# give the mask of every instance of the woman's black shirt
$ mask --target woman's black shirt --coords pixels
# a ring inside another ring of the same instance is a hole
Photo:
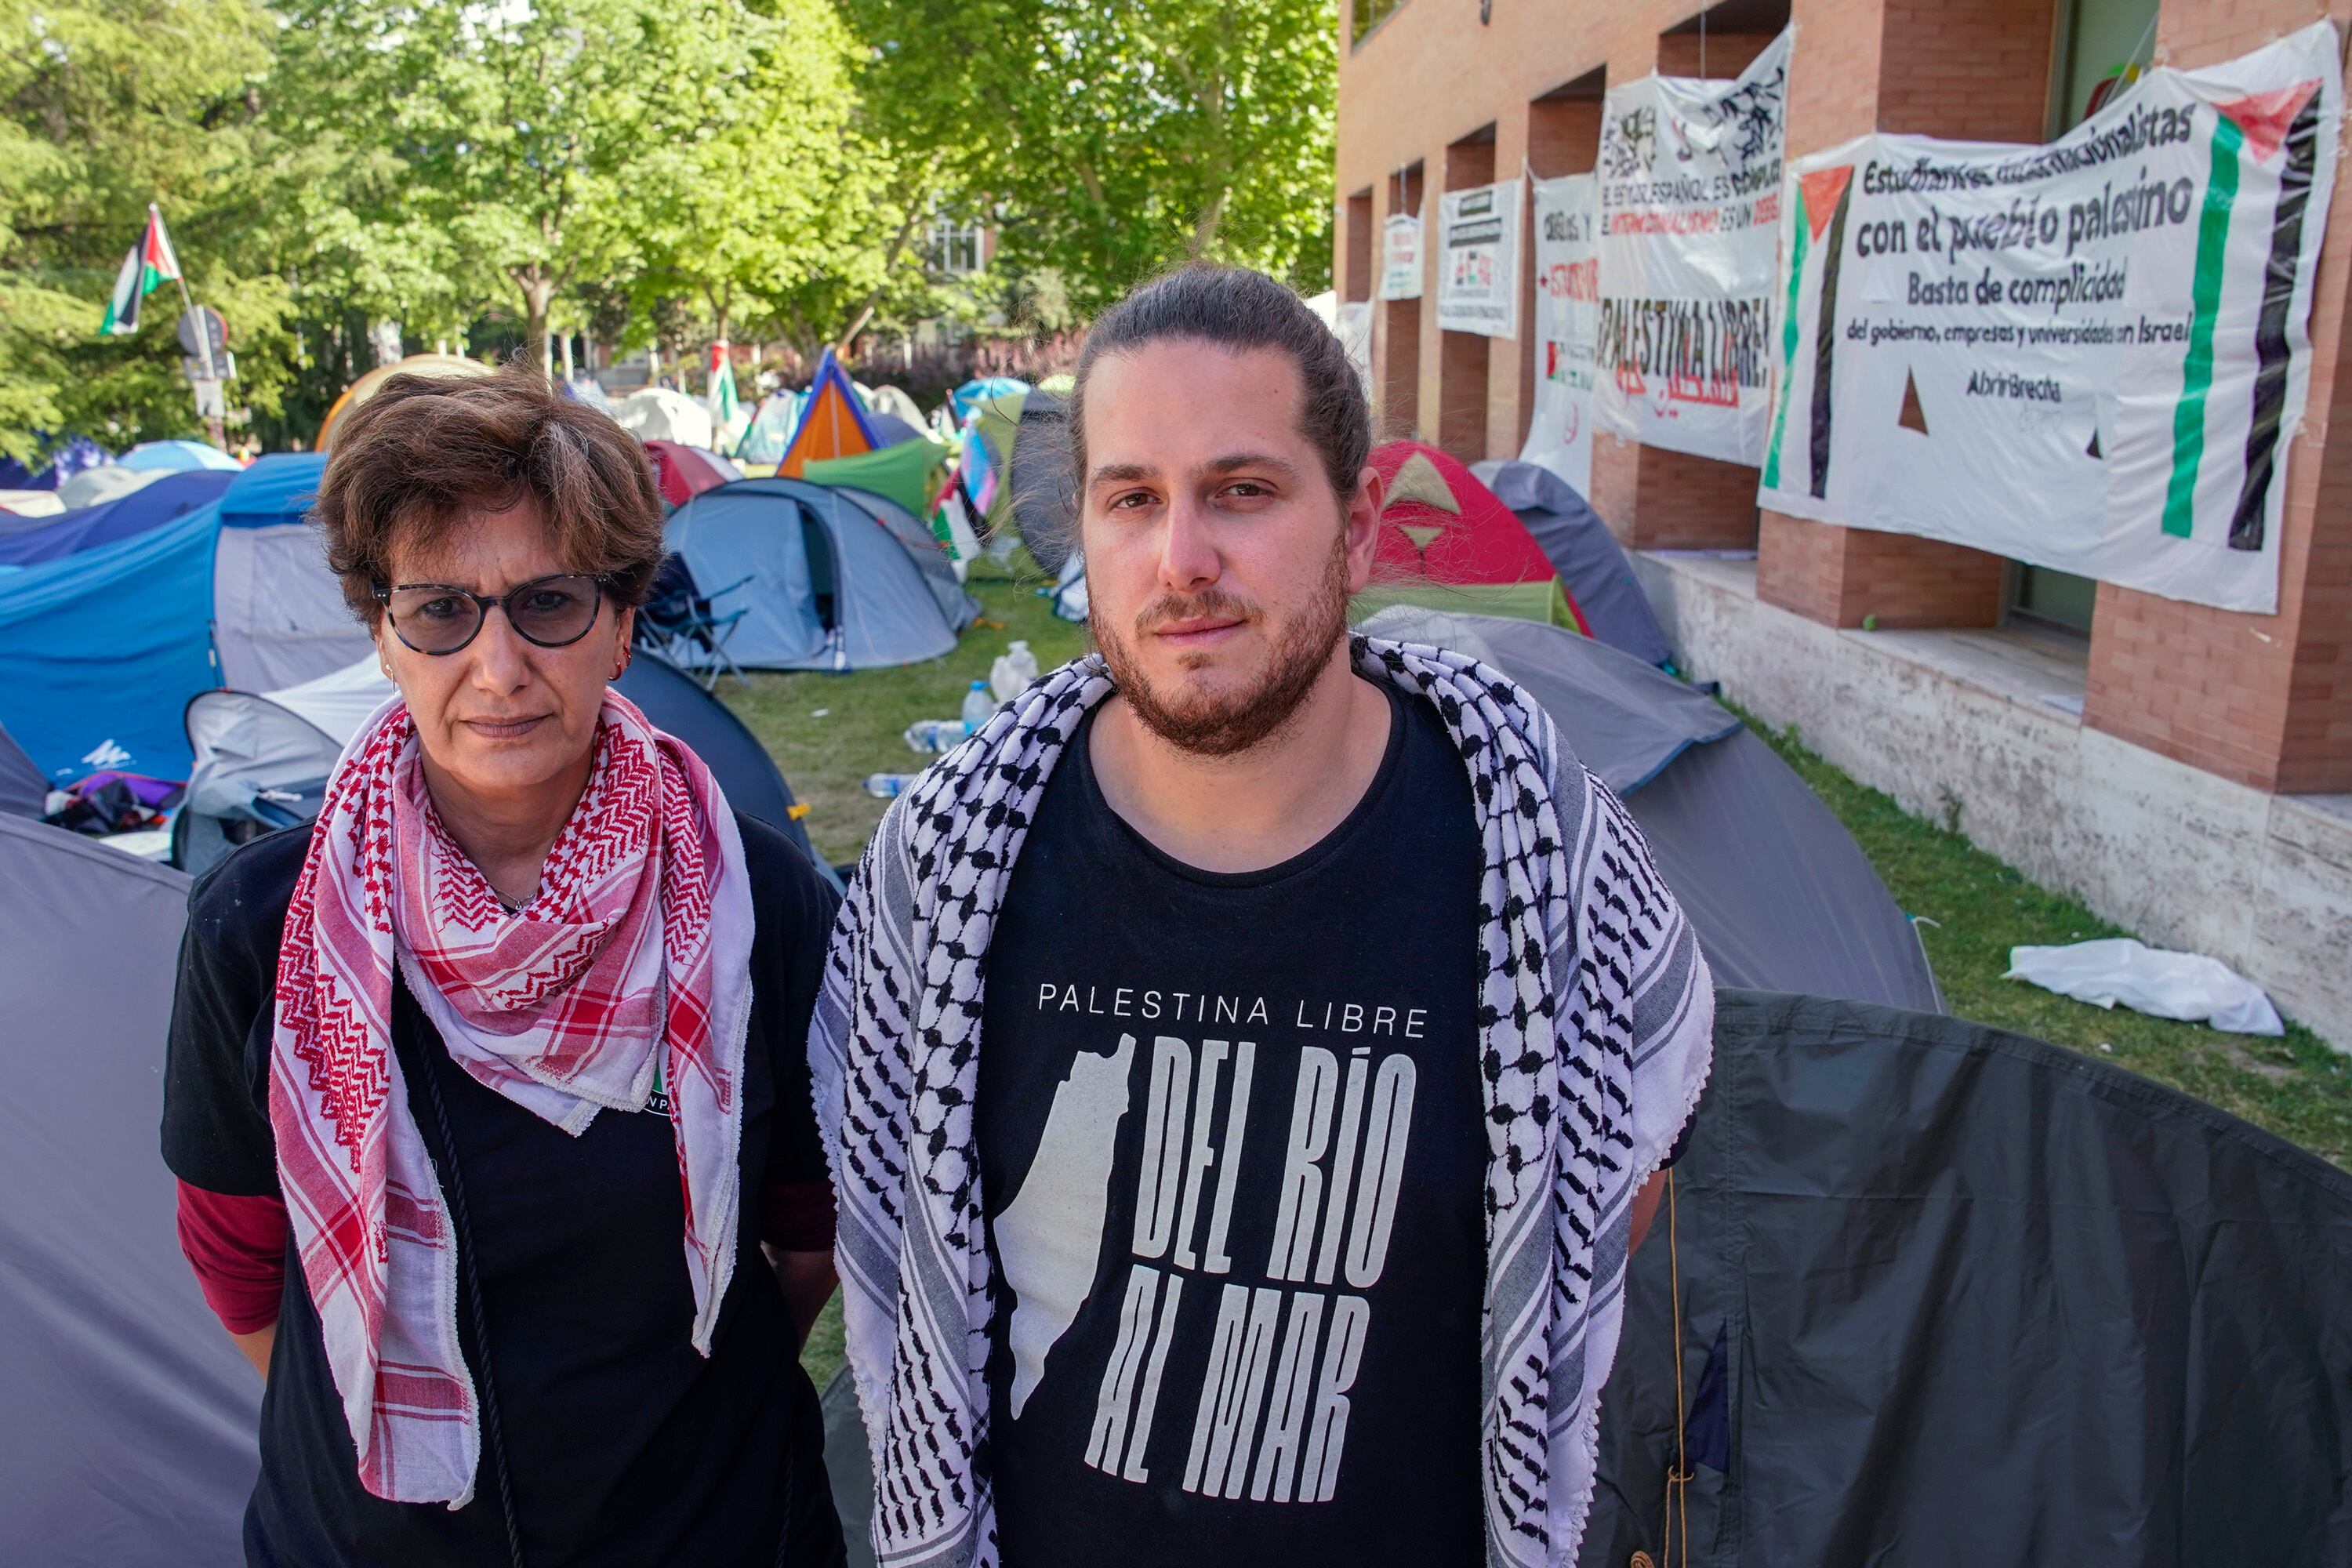
[[[445,1173],[450,1156],[421,1074],[434,1071],[446,1110],[470,1225],[460,1257],[478,1268],[500,1431],[524,1561],[530,1564],[828,1564],[841,1551],[822,1463],[822,1416],[795,1354],[781,1293],[759,1247],[763,1188],[825,1179],[811,1101],[804,1043],[837,898],[797,848],[764,823],[739,816],[757,921],[740,1152],[742,1205],[738,1257],[708,1360],[694,1351],[677,1149],[666,1115],[605,1111],[574,1139],[481,1085],[454,1063],[405,987],[395,983],[393,1043],[427,1152]],[[278,1194],[267,1096],[273,994],[282,926],[310,837],[298,828],[255,842],[214,868],[193,890],[170,1039],[162,1145],[168,1166],[186,1184],[225,1194]],[[491,1435],[485,1429],[475,1496],[466,1508],[387,1502],[364,1491],[308,1288],[292,1249],[260,1422],[260,1476],[244,1525],[253,1564],[506,1564],[512,1560]],[[479,1391],[483,1354],[460,1281],[459,1341]]]

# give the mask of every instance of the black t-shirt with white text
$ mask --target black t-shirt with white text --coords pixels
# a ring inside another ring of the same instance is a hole
[[[1483,1192],[1486,1153],[1475,1030],[1479,839],[1466,772],[1434,710],[1391,693],[1391,739],[1375,781],[1348,819],[1306,853],[1258,873],[1213,874],[1179,864],[1111,811],[1088,763],[1089,720],[1050,780],[1014,869],[991,952],[975,1113],[984,1205],[1002,1290],[992,1344],[990,1463],[1004,1561],[1013,1568],[1218,1562],[1345,1565],[1471,1563],[1481,1558],[1478,1344],[1485,1263]]]

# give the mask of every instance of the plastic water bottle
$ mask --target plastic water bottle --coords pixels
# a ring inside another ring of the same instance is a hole
[[[938,753],[952,750],[969,732],[963,721],[960,718],[956,720],[920,720],[908,727],[902,736],[910,750],[920,753]]]
[[[998,705],[990,689],[989,681],[976,679],[971,682],[961,707],[961,720],[965,734],[975,733],[985,725]]]
[[[869,795],[883,799],[891,799],[904,792],[919,775],[912,773],[882,773],[869,775],[864,780],[864,789]]]

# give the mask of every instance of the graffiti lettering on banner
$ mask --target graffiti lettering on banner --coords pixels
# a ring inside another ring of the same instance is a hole
[[[2321,22],[2238,59],[2199,70],[2152,69],[2128,95],[2046,147],[2002,147],[1875,134],[1797,163],[1786,181],[1784,316],[1776,350],[1780,386],[1762,475],[1760,504],[1800,517],[1931,537],[2185,601],[2254,612],[2275,611],[2286,456],[2305,405],[2309,371],[2308,319],[2342,121],[2342,75],[2335,27]]]
[[[1734,81],[1648,77],[1606,93],[1599,165],[1599,372],[1592,407],[1599,428],[1650,445],[1750,465],[1759,463],[1769,430],[1772,325],[1784,151],[1787,87],[1793,34],[1784,31]]]

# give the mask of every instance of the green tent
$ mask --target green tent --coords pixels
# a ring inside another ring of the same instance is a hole
[[[803,474],[809,481],[822,486],[856,489],[887,498],[919,519],[929,515],[931,492],[949,448],[929,438],[916,438],[860,454],[807,462]]]

